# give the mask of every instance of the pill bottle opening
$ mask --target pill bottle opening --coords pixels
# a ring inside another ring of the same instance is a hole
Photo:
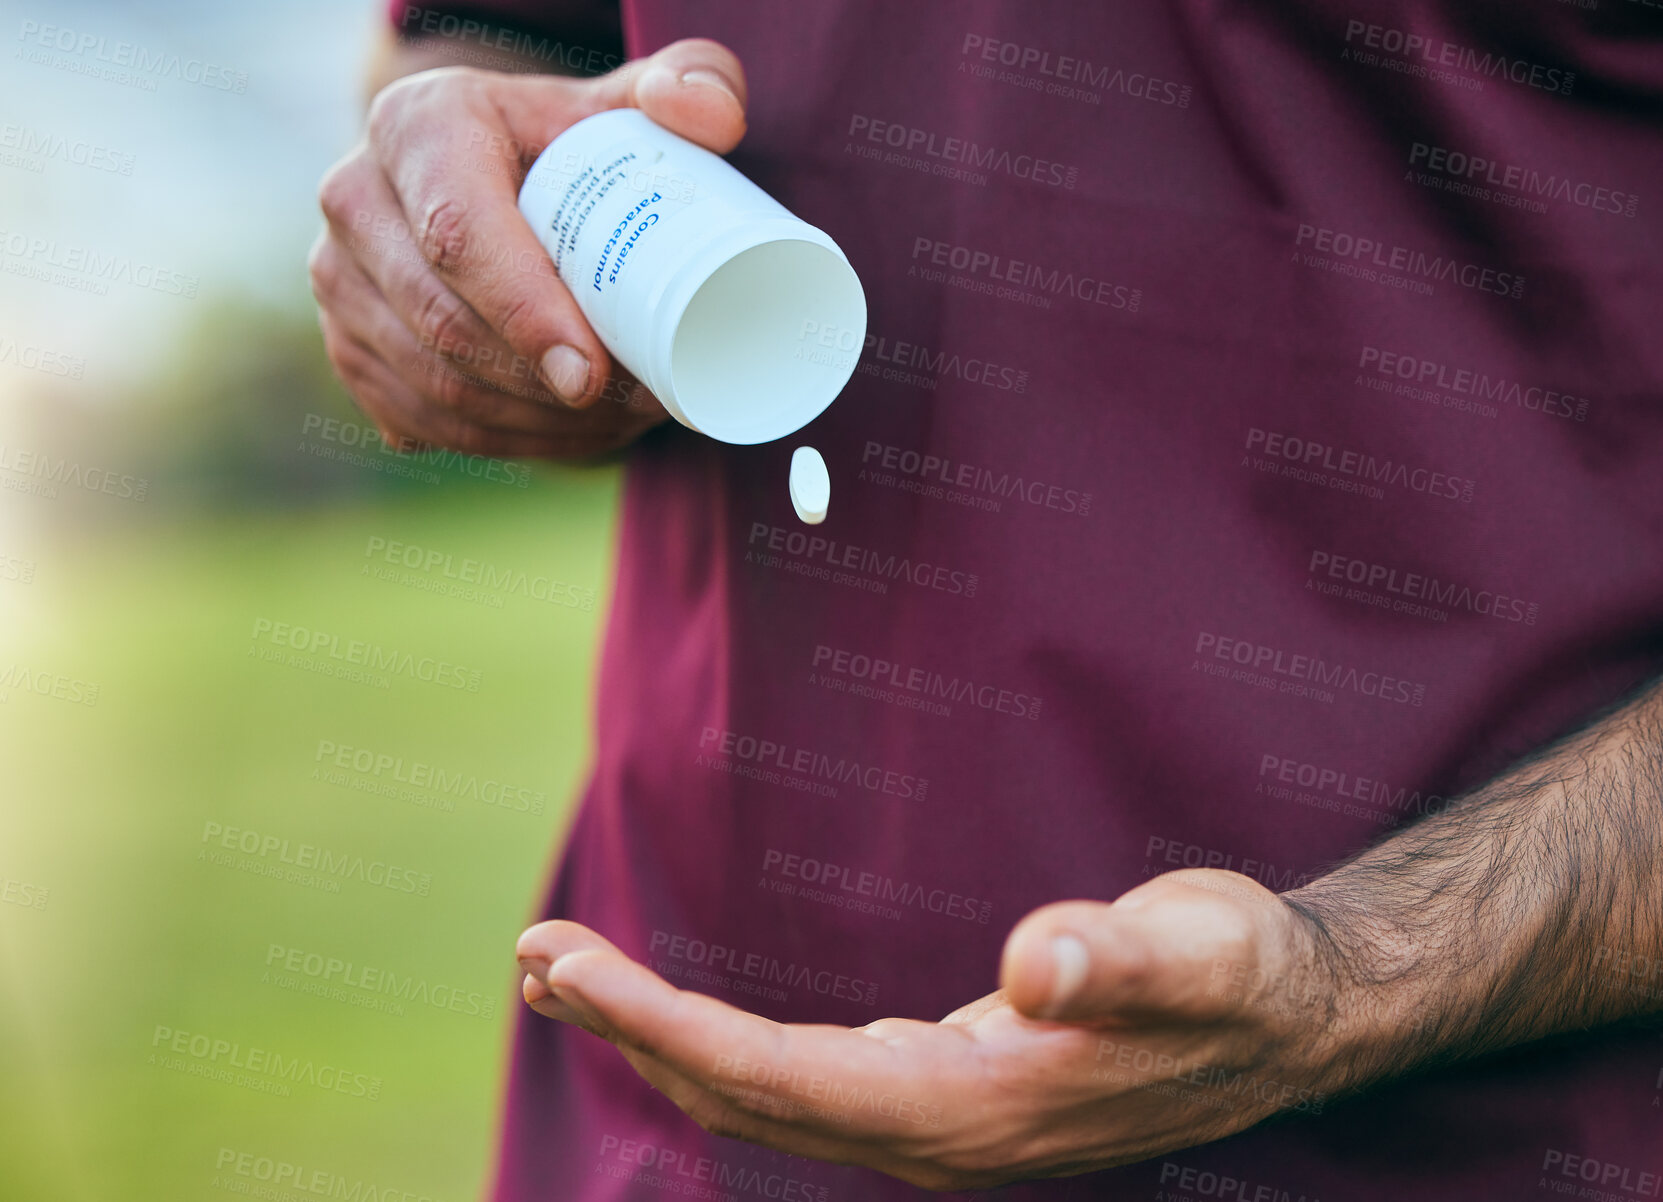
[[[786,238],[748,248],[721,265],[701,285],[686,306],[670,350],[670,389],[688,424],[714,438],[735,444],[753,444],[781,438],[808,423],[828,406],[852,376],[864,342],[866,305],[857,276],[841,254],[813,242]]]

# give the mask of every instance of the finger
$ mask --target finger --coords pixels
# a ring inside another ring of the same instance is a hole
[[[525,372],[516,383],[502,387],[456,362],[448,361],[421,345],[394,313],[358,263],[348,258],[336,271],[333,308],[356,336],[379,355],[412,390],[471,422],[493,429],[563,437],[618,415],[591,409],[580,414],[555,404],[555,399]]]
[[[579,407],[594,402],[610,366],[607,355],[517,207],[520,173],[459,172],[455,165],[466,147],[458,140],[481,129],[505,128],[510,145],[540,148],[574,120],[600,110],[635,103],[679,132],[722,152],[732,147],[744,133],[744,75],[732,53],[714,42],[695,40],[670,47],[607,78],[591,82],[545,81],[503,103],[489,75],[452,77],[429,86],[418,83],[379,96],[370,116],[371,146],[415,232],[416,245],[438,276],[517,352],[537,364],[545,383],[566,402]],[[473,119],[458,121],[458,103]]]
[[[364,152],[331,171],[321,188],[321,202],[337,245],[343,249],[422,349],[463,364],[492,384],[565,412],[561,398],[545,387],[535,360],[516,353],[428,264],[416,246],[397,197],[378,165]]]
[[[327,312],[319,314],[332,360],[352,395],[390,443],[403,453],[419,450],[422,444],[448,448],[468,454],[504,458],[568,458],[596,453],[599,440],[590,436],[555,437],[491,430],[437,407],[413,391],[374,351],[342,332],[337,320]]]
[[[968,1040],[952,1039],[956,1075],[939,1055],[924,1054],[907,1036],[941,1031],[938,1025],[886,1018],[884,1038],[867,1038],[844,1027],[777,1024],[703,995],[677,989],[621,954],[588,949],[564,954],[550,971],[549,983],[593,1024],[604,1028],[634,1070],[712,1134],[760,1143],[798,1155],[903,1173],[914,1151],[940,1129],[941,1106],[923,1101],[942,1081],[965,1080]],[[912,1073],[903,1072],[904,1052],[912,1053]]]
[[[748,1082],[718,1078],[702,1082],[693,1080],[658,1059],[626,1044],[618,1044],[620,1052],[644,1081],[663,1094],[706,1131],[717,1136],[765,1145],[792,1154],[835,1163],[860,1164],[886,1170],[895,1159],[846,1111],[835,1111],[816,1099],[783,1099],[762,1092]]]
[[[547,1017],[578,1026],[585,1026],[585,1021],[581,1015],[556,997],[543,980],[528,972],[522,982],[522,996],[531,1009]]]
[[[411,451],[419,450],[421,443],[394,425],[395,411],[380,395],[379,375],[372,378],[369,366],[376,358],[371,351],[345,333],[337,319],[328,310],[319,310],[319,323],[327,357],[354,401],[375,426],[385,445]]]
[[[735,148],[745,133],[748,92],[743,68],[737,56],[726,47],[710,39],[694,38],[675,42],[648,56],[581,86],[581,116],[617,107],[639,107],[658,124],[720,155]],[[551,133],[545,140],[522,139],[541,146],[554,137]],[[531,129],[527,133],[543,133],[544,129]]]
[[[516,943],[516,954],[518,962],[527,975],[523,988],[525,998],[537,1012],[580,1026],[604,1038],[611,1038],[611,1032],[599,1015],[590,1010],[574,1008],[567,1000],[548,985],[547,980],[552,964],[567,952],[590,949],[623,954],[615,945],[590,928],[569,920],[548,920],[533,925],[522,933]]]
[[[552,988],[573,996],[573,1004],[603,1020],[621,1040],[687,1074],[703,1077],[732,1064],[737,1059],[768,1064],[780,1063],[785,1026],[702,994],[676,989],[654,972],[615,951],[583,948],[566,952],[554,962],[547,979]]]
[[[1253,902],[1183,880],[1160,878],[1114,902],[1070,901],[1045,906],[1022,919],[1007,940],[1001,966],[1001,983],[1015,1009],[1030,1017],[1062,1021],[1168,1018],[1198,1022],[1223,1017],[1235,1010],[1227,992],[1219,988],[1222,972],[1259,971],[1261,930],[1252,911]]]
[[[722,44],[709,39],[691,38],[671,43],[647,57],[631,61],[600,77],[579,81],[562,78],[515,78],[512,97],[491,106],[492,121],[501,126],[504,166],[519,170],[503,172],[516,189],[534,158],[571,124],[595,113],[621,107],[639,107],[658,124],[715,153],[724,154],[736,147],[745,133],[749,89],[739,57]],[[493,142],[475,130],[469,134],[474,145]]]
[[[518,355],[535,364],[545,386],[576,408],[594,402],[610,367],[609,358],[518,208],[516,176],[458,169],[469,130],[501,127],[502,120],[484,83],[469,80],[465,88],[430,86],[383,92],[370,112],[371,146],[413,234],[413,244],[438,278]],[[465,325],[460,314],[443,319]],[[442,314],[447,301],[432,300]]]
[[[838,1098],[917,1094],[932,1080],[926,1070],[937,1064],[939,1025],[885,1019],[886,1038],[867,1038],[845,1027],[814,1024],[780,1024],[700,993],[676,989],[652,971],[620,954],[584,949],[560,956],[549,973],[548,982],[578,1009],[588,1011],[610,1028],[615,1042],[628,1045],[696,1081],[722,1080],[746,1084],[752,1110],[778,1119],[791,1110],[792,1088],[816,1078],[836,1085]],[[884,1130],[893,1125],[888,1116],[873,1115],[871,1121]],[[901,1025],[918,1034],[916,1040],[897,1039]]]
[[[515,949],[517,962],[526,975],[522,984],[522,995],[529,1006],[540,1014],[579,1026],[587,1024],[584,1017],[556,997],[545,981],[552,962],[542,951],[536,940],[530,937],[542,927],[555,925],[549,922],[531,927],[518,938]],[[602,943],[607,942],[586,928],[578,928]],[[578,927],[578,924],[568,923],[567,926]]]
[[[496,349],[468,353],[468,344],[452,337],[451,348],[459,359],[447,362],[431,347],[411,338],[406,323],[398,321],[360,260],[345,251],[331,229],[315,244],[310,261],[314,291],[322,305],[398,374],[414,392],[461,413],[465,418],[491,428],[559,437],[565,457],[599,454],[625,446],[642,432],[668,419],[668,413],[652,393],[627,373],[617,373],[603,386],[600,403],[580,411],[567,408],[537,382],[525,360],[514,355],[488,330],[483,335]],[[431,286],[450,294],[418,264],[413,270],[429,279]],[[396,284],[402,272],[394,269],[382,278]],[[474,374],[483,361],[487,375]]]
[[[593,929],[573,921],[556,919],[536,923],[521,933],[516,942],[515,953],[520,966],[529,974],[545,981],[554,962],[567,952],[594,949],[623,954],[616,946]]]

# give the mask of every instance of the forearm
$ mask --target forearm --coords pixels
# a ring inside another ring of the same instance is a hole
[[[1314,923],[1318,955],[1334,984],[1335,1009],[1322,1026],[1333,1066],[1330,1091],[1340,1092],[1415,1068],[1453,1061],[1555,1034],[1663,1012],[1663,981],[1637,987],[1629,966],[1663,964],[1663,687],[1654,686],[1632,702],[1306,886],[1282,897]]]

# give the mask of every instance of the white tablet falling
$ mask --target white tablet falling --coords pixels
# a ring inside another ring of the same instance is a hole
[[[799,518],[806,524],[818,524],[824,521],[829,503],[830,482],[828,470],[820,453],[812,447],[803,446],[794,449],[789,472],[789,490],[793,506]]]

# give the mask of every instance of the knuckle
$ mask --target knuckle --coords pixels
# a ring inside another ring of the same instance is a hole
[[[462,64],[454,64],[440,67],[423,73],[425,78],[416,81],[429,91],[441,94],[447,104],[454,104],[457,94],[476,91],[494,78],[494,74],[475,67]]]
[[[356,398],[361,373],[356,363],[350,355],[343,352],[342,344],[327,333],[324,338],[324,349],[333,372],[350,394]]]
[[[416,334],[422,346],[442,355],[471,346],[468,337],[472,330],[472,315],[467,305],[457,295],[441,285],[433,285],[422,297],[418,306]]]
[[[445,196],[424,205],[415,233],[416,245],[424,257],[437,271],[457,274],[464,268],[471,249],[471,225],[466,205],[455,197]]]
[[[318,198],[321,211],[333,223],[343,225],[349,223],[362,194],[361,169],[358,155],[354,154],[341,159],[326,172],[319,184]]]
[[[456,103],[455,90],[476,81],[482,73],[476,69],[464,66],[442,66],[406,75],[387,84],[373,97],[366,115],[366,128],[372,142],[384,143],[399,133],[416,108],[427,102],[434,102],[443,109],[455,109]]]
[[[405,109],[413,95],[420,90],[425,82],[414,76],[405,76],[386,85],[371,100],[366,117],[366,132],[370,142],[380,145],[388,142],[402,123]]]
[[[553,339],[545,328],[548,306],[532,295],[522,292],[510,298],[502,313],[498,327],[499,331],[511,347],[534,346]]]
[[[315,299],[321,304],[332,294],[335,281],[334,272],[326,242],[320,241],[315,243],[308,254],[307,265],[308,276],[312,293]]]
[[[350,340],[346,338],[338,324],[326,311],[320,310],[319,323],[323,343],[326,355],[338,374],[345,378],[348,374],[356,369],[356,360]]]
[[[493,73],[470,67],[457,65],[432,68],[407,75],[386,85],[372,99],[366,114],[366,133],[370,144],[382,150],[389,150],[399,143],[407,129],[425,134],[436,123],[443,125],[472,102],[493,77]]]
[[[340,279],[339,251],[332,239],[325,234],[314,243],[308,255],[307,264],[308,276],[312,293],[320,306],[326,306],[336,295]]]
[[[431,365],[429,393],[432,399],[448,410],[459,411],[466,407],[472,392],[469,382],[464,377],[460,370],[442,361],[437,361]]]

